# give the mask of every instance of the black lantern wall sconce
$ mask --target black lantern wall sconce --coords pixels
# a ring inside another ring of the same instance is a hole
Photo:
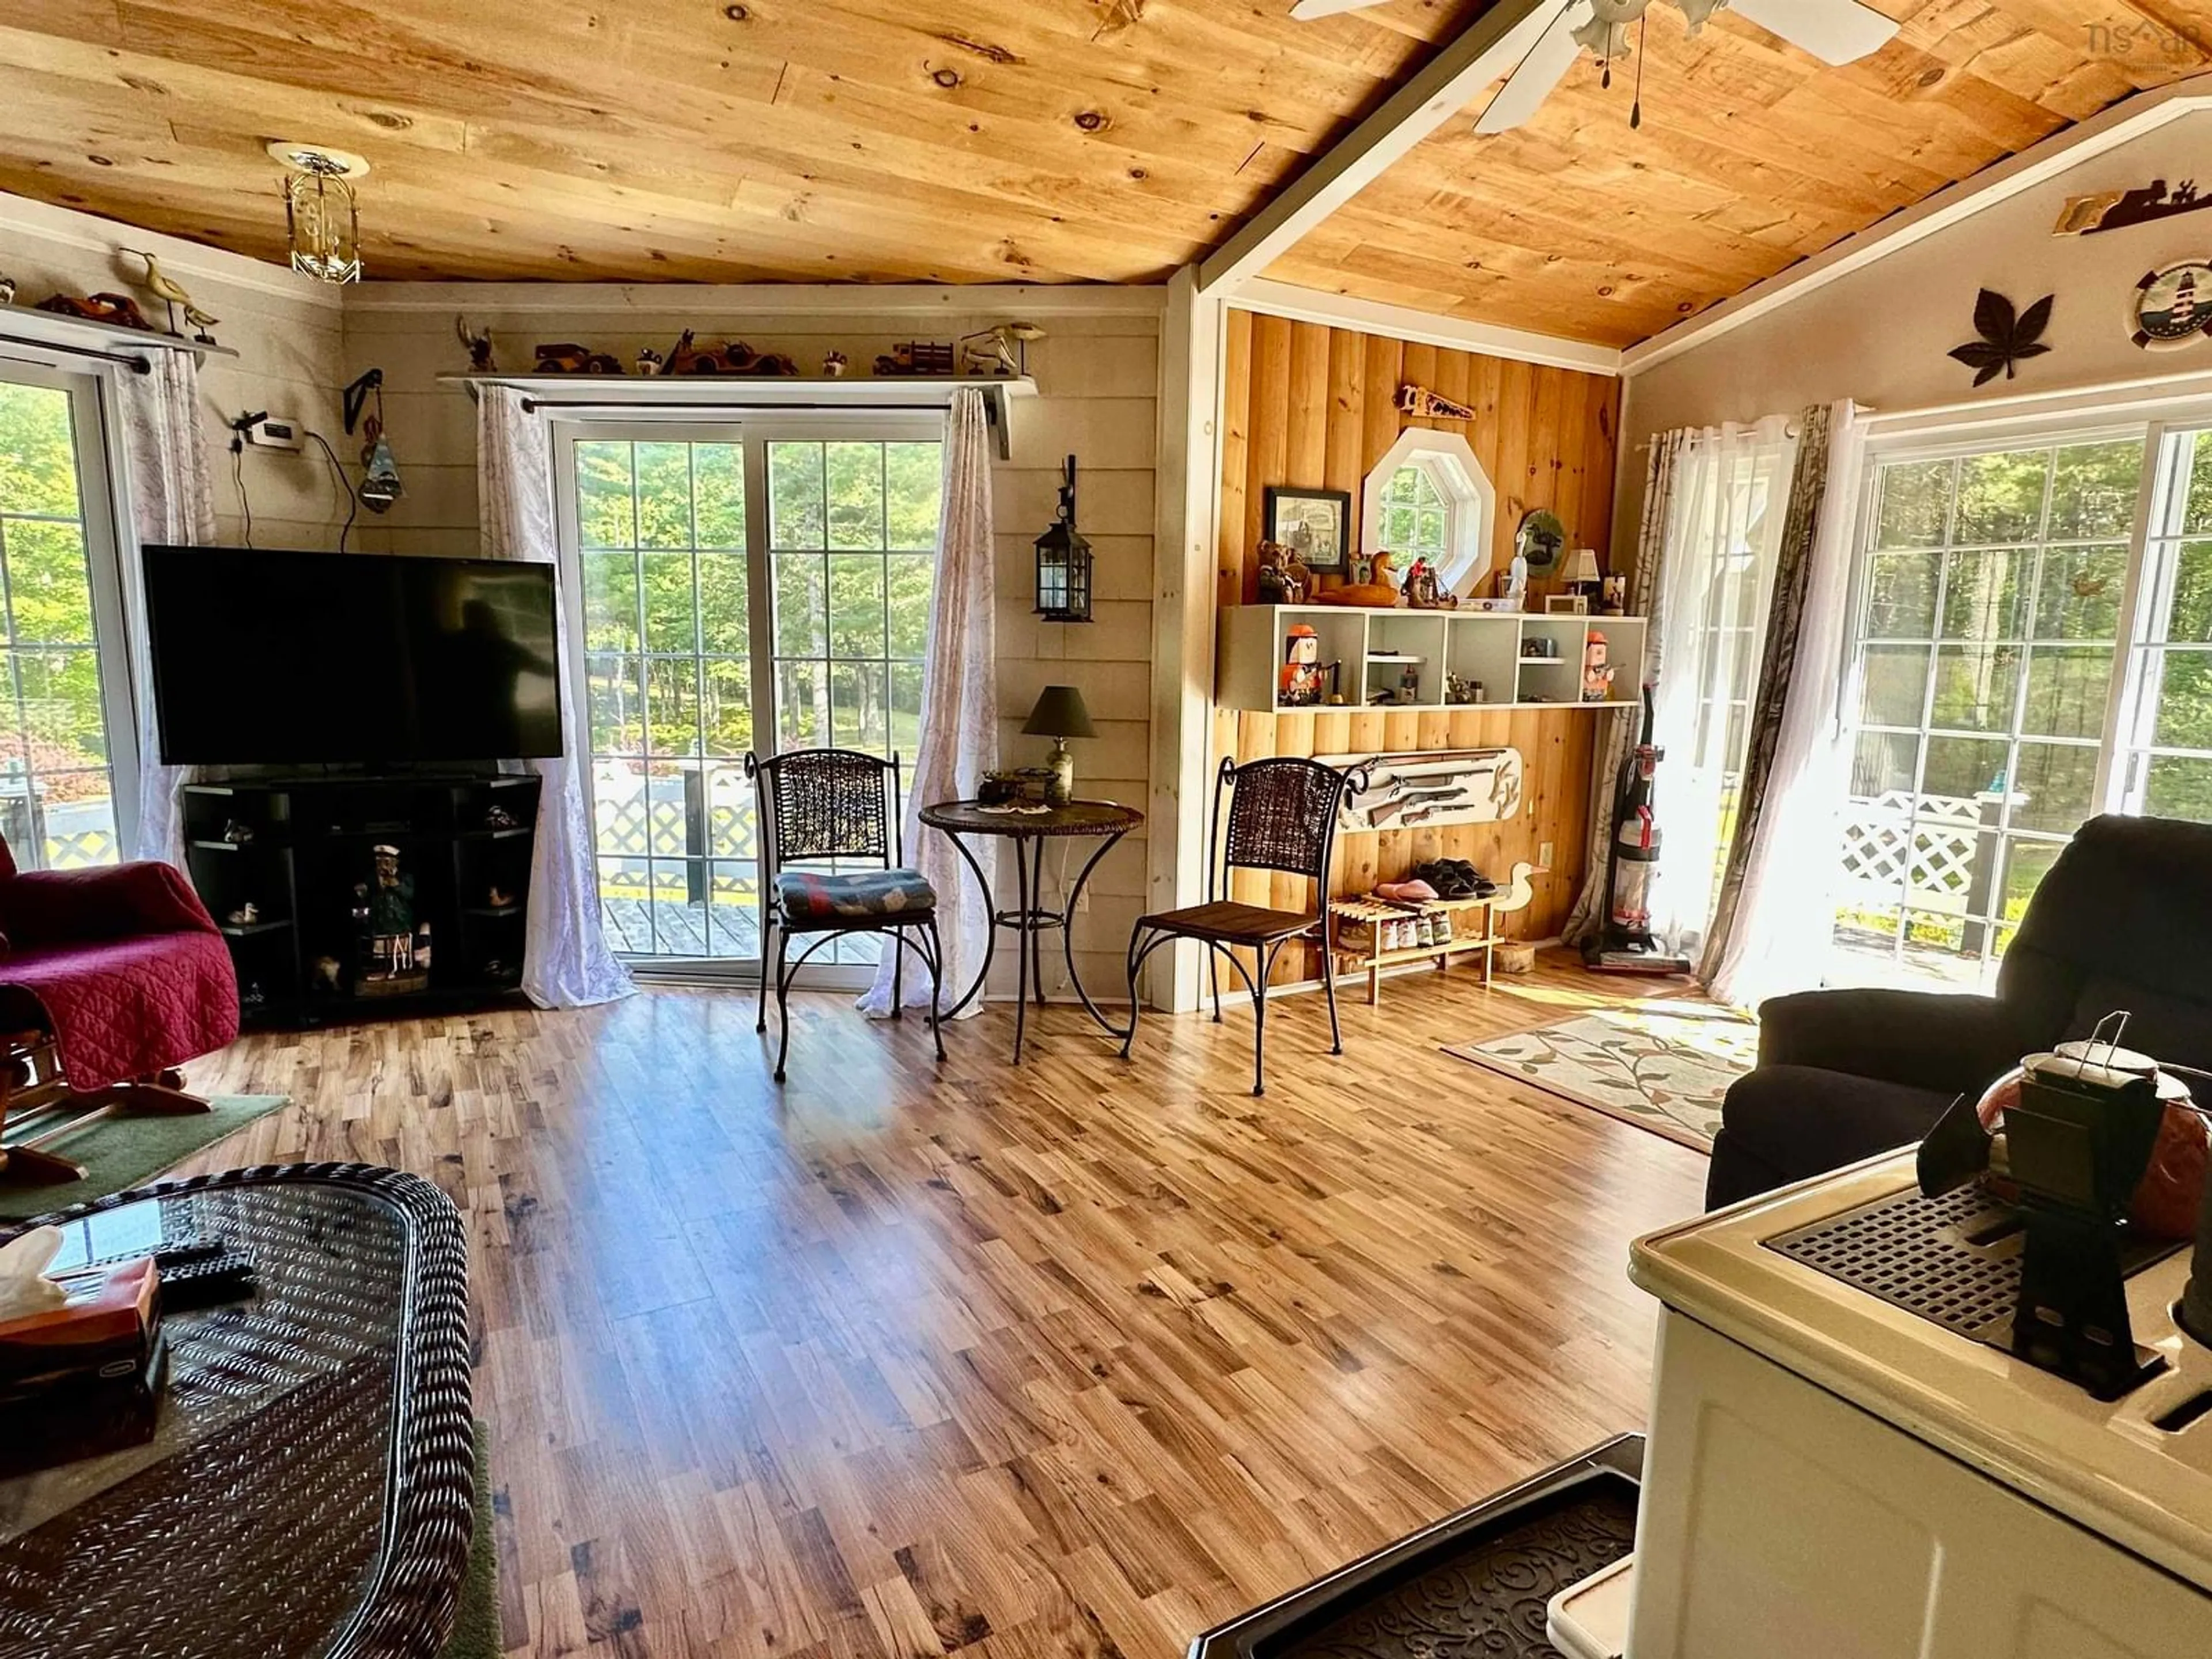
[[[1036,541],[1036,589],[1035,612],[1050,622],[1087,623],[1092,619],[1092,550],[1075,525],[1076,456],[1066,456],[1055,522]]]

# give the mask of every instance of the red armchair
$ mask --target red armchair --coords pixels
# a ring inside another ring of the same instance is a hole
[[[0,1130],[9,1136],[0,1150],[0,1180],[51,1182],[80,1179],[83,1168],[44,1148],[100,1115],[118,1109],[170,1112],[205,1111],[208,1103],[184,1092],[177,1066],[231,1042],[240,1028],[238,993],[229,950],[185,877],[169,865],[149,861],[67,872],[18,872],[4,841],[0,841]]]

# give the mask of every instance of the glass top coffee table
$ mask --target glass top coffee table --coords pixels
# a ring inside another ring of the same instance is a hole
[[[0,1481],[0,1654],[37,1654],[43,1659],[362,1659],[435,1655],[447,1638],[471,1540],[473,1486],[465,1238],[455,1207],[435,1187],[413,1176],[356,1164],[269,1166],[161,1184],[43,1218],[66,1236],[56,1268],[141,1256],[164,1242],[215,1234],[254,1258],[256,1291],[246,1299],[165,1316],[167,1376],[154,1439],[148,1443]]]

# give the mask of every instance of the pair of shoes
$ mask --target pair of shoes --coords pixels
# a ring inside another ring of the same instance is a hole
[[[1465,860],[1444,859],[1425,863],[1413,871],[1413,878],[1428,883],[1442,898],[1455,899],[1489,896],[1497,890],[1496,884]]]

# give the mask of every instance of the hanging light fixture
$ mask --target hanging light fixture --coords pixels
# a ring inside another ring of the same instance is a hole
[[[369,164],[359,155],[318,146],[279,140],[267,146],[270,154],[288,169],[284,183],[289,262],[295,270],[321,281],[339,284],[358,281],[363,273],[358,243],[358,212],[353,181],[367,173]]]

